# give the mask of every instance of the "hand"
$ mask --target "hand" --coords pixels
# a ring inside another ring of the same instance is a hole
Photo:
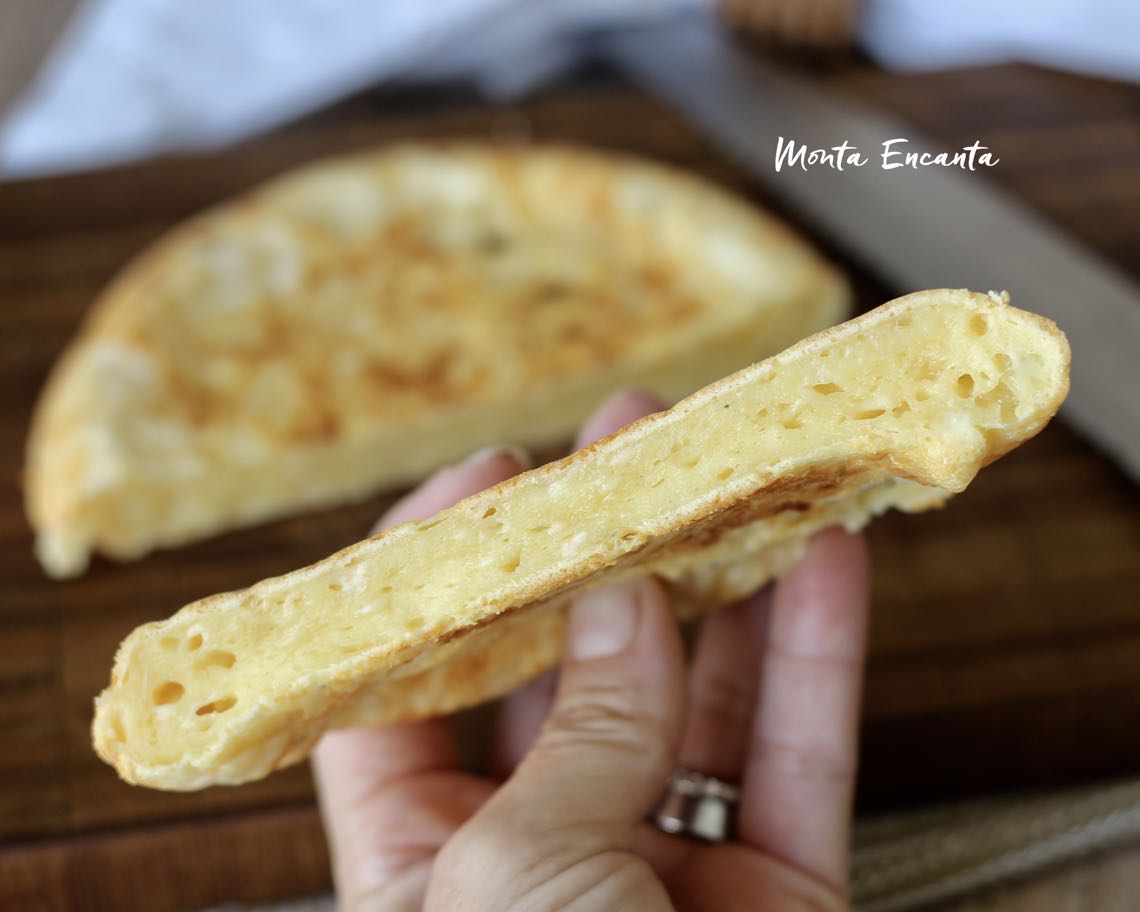
[[[567,655],[558,681],[551,672],[503,701],[495,749],[503,783],[460,772],[449,720],[330,732],[315,751],[316,778],[342,910],[599,910],[845,910],[848,850],[858,711],[867,614],[867,568],[861,540],[831,529],[814,539],[803,562],[772,587],[708,619],[687,676],[679,634],[660,585],[652,580],[596,589],[579,597],[569,611]],[[738,841],[709,846],[666,834],[645,822],[677,764],[742,785]],[[390,510],[380,526],[424,517],[523,469],[509,453],[497,451],[441,472]],[[583,445],[661,407],[644,394],[624,393],[611,400],[585,425],[578,444]]]

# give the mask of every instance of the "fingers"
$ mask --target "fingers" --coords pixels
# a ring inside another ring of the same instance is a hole
[[[680,756],[680,764],[730,779],[741,775],[734,758],[745,756],[739,842],[710,848],[674,838],[647,826],[639,834],[637,846],[665,882],[678,909],[787,908],[846,909],[847,853],[862,661],[867,617],[866,562],[861,540],[832,529],[815,538],[804,561],[770,591],[719,613],[709,620],[697,649],[690,687],[690,716]],[[760,679],[758,699],[753,684]]]
[[[580,596],[569,611],[567,654],[552,711],[534,746],[505,785],[445,847],[436,866],[429,898],[429,908],[456,908],[461,892],[473,908],[520,908],[523,898],[537,908],[562,908],[574,897],[590,894],[600,898],[596,908],[667,908],[666,896],[646,863],[628,850],[642,819],[657,801],[673,764],[684,721],[684,659],[679,635],[661,586],[651,579],[616,586],[603,587]],[[470,891],[492,866],[496,871],[496,895],[472,897]]]
[[[757,709],[743,787],[740,828],[742,840],[834,885],[846,885],[851,804],[855,770],[858,717],[868,611],[868,569],[863,541],[836,528],[815,537],[803,562],[775,585]]]
[[[341,904],[346,910],[380,905],[385,909],[419,909],[425,889],[431,856],[489,795],[491,785],[450,772],[457,762],[450,722],[442,719],[384,728],[339,730],[324,735],[314,754],[314,771]],[[406,520],[425,518],[470,494],[514,475],[525,466],[512,451],[499,450],[480,452],[461,465],[441,471],[390,510],[378,525],[385,528]]]
[[[492,754],[492,768],[497,777],[504,778],[512,772],[533,744],[549,712],[557,686],[558,676],[556,669],[521,687],[502,701],[497,722],[495,742]],[[661,401],[650,395],[639,391],[623,391],[609,398],[583,426],[576,440],[576,447],[581,448],[612,433],[630,423],[665,407]]]
[[[718,611],[705,621],[690,672],[687,723],[679,758],[680,765],[731,782],[740,781],[759,687],[762,647],[771,598],[769,589]]]

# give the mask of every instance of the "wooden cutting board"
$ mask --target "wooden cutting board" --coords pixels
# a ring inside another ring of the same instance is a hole
[[[448,95],[366,96],[235,150],[76,176],[0,186],[0,498],[0,909],[174,909],[302,895],[328,888],[328,867],[306,766],[245,787],[178,796],[126,787],[93,756],[87,737],[92,697],[105,683],[115,645],[133,627],[205,594],[241,586],[311,561],[361,537],[391,498],[276,523],[123,566],[100,561],[80,580],[50,583],[34,562],[17,486],[30,411],[47,372],[95,293],[135,251],[176,221],[281,170],[318,156],[411,136],[503,136],[580,141],[643,153],[696,169],[768,206],[776,207],[695,132],[651,99],[602,77],[560,88],[507,111]],[[874,614],[859,799],[864,810],[1140,770],[1140,496],[1140,490],[1066,427],[1057,423],[1023,449],[990,468],[947,510],[918,517],[889,516],[870,533],[875,563]],[[852,64],[819,77],[893,108],[951,147],[983,139],[1003,160],[986,178],[1004,184],[1133,274],[1140,268],[1140,121],[1134,89],[1012,66],[901,79]],[[863,308],[896,294],[852,266]],[[822,236],[814,239],[838,261],[844,257]]]

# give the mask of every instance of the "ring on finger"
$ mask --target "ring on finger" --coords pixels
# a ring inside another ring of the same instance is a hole
[[[721,843],[735,838],[737,827],[737,815],[740,796],[740,786],[679,766],[671,775],[664,794],[653,814],[652,821],[657,828],[667,833],[709,843]]]

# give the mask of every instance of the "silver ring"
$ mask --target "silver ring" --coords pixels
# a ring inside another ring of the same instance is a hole
[[[737,811],[740,795],[739,786],[679,766],[671,776],[664,795],[653,815],[653,823],[664,832],[711,843],[721,843],[735,838]]]

